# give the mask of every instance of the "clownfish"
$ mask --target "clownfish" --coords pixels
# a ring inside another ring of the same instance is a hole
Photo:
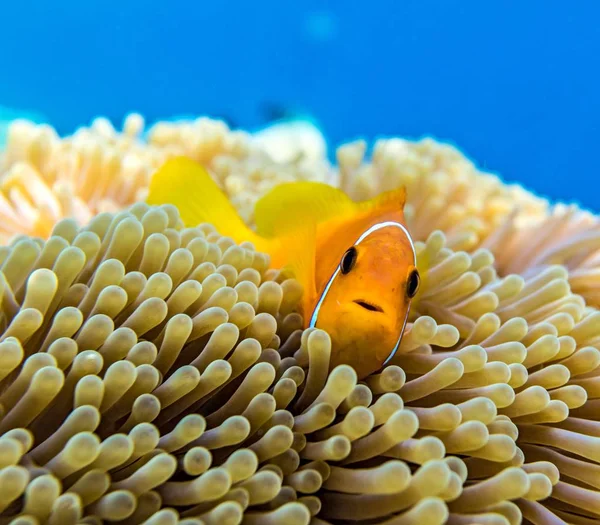
[[[304,286],[301,307],[305,328],[314,327],[325,330],[330,336],[332,344],[331,368],[341,364],[352,365],[360,379],[379,369],[391,359],[398,350],[407,321],[412,300],[417,294],[421,282],[414,243],[404,221],[405,187],[386,192],[369,201],[355,202],[342,191],[324,183],[302,181],[279,184],[257,201],[254,212],[255,232],[243,221],[227,197],[204,168],[188,158],[178,157],[167,161],[152,177],[147,202],[152,205],[171,204],[177,207],[186,226],[195,226],[204,222],[212,223],[221,234],[230,237],[237,243],[251,241],[257,250],[270,254],[272,267],[288,271]]]

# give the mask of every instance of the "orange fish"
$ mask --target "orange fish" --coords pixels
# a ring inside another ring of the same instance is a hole
[[[407,320],[411,302],[419,290],[420,279],[414,245],[404,220],[405,188],[389,191],[369,201],[354,202],[342,191],[326,184],[314,182],[295,182],[278,185],[256,203],[254,216],[256,232],[246,225],[226,196],[203,167],[188,158],[179,157],[168,161],[156,172],[151,181],[148,204],[172,204],[178,207],[185,226],[194,226],[204,221],[213,224],[221,234],[230,237],[236,242],[251,241],[257,250],[270,254],[272,267],[288,270],[304,287],[301,311],[307,327],[316,327],[328,332],[332,341],[331,368],[343,363],[353,366],[360,379],[379,369],[392,358],[398,349]]]

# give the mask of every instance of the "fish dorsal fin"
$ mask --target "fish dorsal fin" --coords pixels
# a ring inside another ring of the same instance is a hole
[[[244,222],[228,199],[208,172],[202,165],[186,157],[176,157],[166,161],[155,173],[151,179],[147,203],[152,205],[171,204],[177,207],[184,223],[187,227],[193,227],[204,222],[211,223],[222,235],[230,237],[237,243],[245,241],[257,242],[256,236]]]
[[[370,200],[362,201],[358,203],[361,209],[403,210],[406,203],[406,198],[407,194],[405,185],[401,187],[383,192]]]
[[[333,218],[353,213],[357,209],[357,205],[341,190],[324,183],[305,181],[279,184],[260,199],[256,203],[254,216],[258,234],[264,237],[275,237],[310,223],[318,224]]]
[[[304,315],[310,315],[307,309],[316,296],[316,258],[317,228],[318,224],[332,218],[350,214],[356,209],[356,205],[340,190],[323,183],[303,181],[291,183],[284,183],[275,187],[256,203],[254,218],[259,235],[265,238],[275,239],[278,254],[274,259],[275,263],[281,261],[284,275],[293,276],[304,285],[303,311]]]

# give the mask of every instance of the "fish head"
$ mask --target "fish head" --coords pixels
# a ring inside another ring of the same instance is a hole
[[[326,330],[332,339],[331,368],[343,363],[353,366],[361,378],[379,369],[397,350],[407,321],[411,300],[417,293],[420,282],[413,243],[406,228],[399,222],[388,221],[379,223],[369,228],[341,254],[338,265],[318,300],[309,325]]]

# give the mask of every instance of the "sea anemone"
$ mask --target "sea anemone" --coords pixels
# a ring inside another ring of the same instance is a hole
[[[471,252],[479,248],[487,248],[495,255],[494,266],[501,275],[517,274],[529,276],[557,264],[565,266],[569,272],[569,280],[574,292],[584,297],[589,305],[600,306],[600,218],[573,205],[557,204],[553,205],[518,186],[505,184],[495,175],[478,171],[471,161],[453,147],[427,139],[415,142],[395,138],[376,142],[370,161],[365,161],[366,143],[360,141],[342,146],[337,151],[339,167],[339,185],[350,195],[357,199],[370,197],[380,192],[404,184],[408,190],[407,217],[414,237],[423,240],[436,229],[444,231],[451,247]]]
[[[5,242],[18,233],[46,238],[57,221],[63,218],[75,218],[79,224],[86,224],[98,213],[107,211],[114,212],[145,199],[151,175],[168,157],[185,155],[206,165],[244,217],[251,222],[254,201],[275,184],[285,181],[303,179],[330,181],[330,165],[325,158],[317,158],[307,146],[292,148],[299,155],[284,162],[277,162],[271,158],[273,135],[265,136],[230,130],[224,122],[201,118],[191,122],[170,123],[158,122],[144,133],[144,120],[139,114],[131,114],[125,119],[122,131],[117,131],[107,119],[97,118],[90,127],[77,130],[73,135],[62,140],[49,125],[38,125],[28,121],[15,121],[9,129],[6,150],[0,159],[0,240]]]
[[[276,162],[242,133],[238,144],[216,140],[203,158],[192,139],[202,124],[166,124],[146,143],[136,137],[143,125],[133,117],[119,135],[104,120],[79,135],[104,146],[78,150],[76,136],[61,141],[50,128],[18,124],[4,158],[2,213],[24,218],[3,231],[12,240],[0,250],[0,521],[8,523],[69,523],[304,524],[344,523],[439,524],[596,523],[600,518],[600,411],[600,314],[594,281],[597,217],[573,208],[556,206],[479,171],[453,148],[428,140],[412,143],[398,139],[379,141],[367,162],[365,143],[350,144],[338,149],[338,168],[333,174],[324,158]],[[153,167],[175,151],[205,162],[251,224],[251,205],[260,192],[281,180],[308,178],[336,183],[357,200],[401,184],[408,186],[407,220],[416,239],[417,258],[428,266],[398,354],[387,367],[359,382],[353,369],[343,364],[329,371],[330,339],[322,330],[303,330],[297,307],[302,291],[296,280],[284,278],[249,242],[238,245],[218,233],[218,224],[185,228],[173,206],[151,207],[140,202]],[[68,174],[72,183],[87,180],[90,194],[72,190],[65,202],[82,204],[47,215],[39,204],[57,199]],[[127,198],[107,197],[110,183],[136,188]],[[136,159],[143,169],[139,177],[123,176],[124,159]],[[77,170],[66,174],[52,159],[78,157]],[[83,167],[97,166],[96,178],[82,179]],[[113,171],[104,168],[103,153],[111,150]],[[35,184],[22,185],[33,172]],[[525,241],[535,231],[536,243]]]

